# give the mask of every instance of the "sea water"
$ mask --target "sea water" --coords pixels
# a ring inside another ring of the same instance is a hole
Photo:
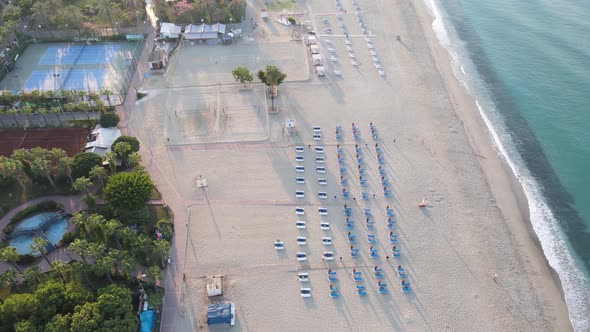
[[[497,149],[505,159],[523,187],[528,201],[532,226],[539,239],[548,262],[558,274],[562,284],[571,322],[576,331],[590,331],[590,286],[589,282],[590,260],[590,2],[567,0],[539,0],[525,1],[503,0],[457,0],[453,1],[425,0],[435,19],[433,27],[441,43],[451,54],[455,75],[476,99],[479,112],[487,125]]]

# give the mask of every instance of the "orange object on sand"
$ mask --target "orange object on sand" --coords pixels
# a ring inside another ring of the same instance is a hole
[[[424,197],[423,199],[418,205],[418,207],[422,208],[426,207],[426,202]]]

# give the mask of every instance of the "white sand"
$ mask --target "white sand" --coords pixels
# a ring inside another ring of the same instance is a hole
[[[422,3],[404,1],[371,3],[359,1],[387,76],[380,79],[362,38],[352,36],[360,33],[349,2],[342,0],[349,13],[345,19],[362,70],[358,71],[348,63],[343,36],[321,37],[332,39],[342,64],[327,69],[342,71],[343,78],[329,77],[282,84],[278,101],[282,111],[274,116],[253,109],[241,129],[230,117],[219,116],[210,109],[204,119],[215,124],[208,133],[196,124],[189,134],[192,113],[184,110],[202,110],[203,100],[214,100],[206,105],[232,105],[236,110],[264,102],[262,86],[251,92],[238,92],[222,65],[214,75],[223,86],[152,90],[149,99],[138,102],[129,126],[142,141],[144,162],[176,215],[177,235],[174,242],[172,268],[166,272],[168,291],[163,331],[184,331],[206,328],[204,313],[208,300],[205,295],[205,276],[225,274],[225,299],[237,303],[237,329],[253,331],[349,330],[362,331],[404,330],[417,331],[546,331],[571,329],[564,302],[526,222],[526,211],[520,210],[522,195],[495,152],[470,97],[466,95],[452,75],[447,54],[438,46]],[[360,127],[369,187],[365,190],[378,196],[373,200],[351,202],[360,258],[349,257],[342,205],[339,194],[334,125],[343,125],[350,192],[358,198],[361,189],[355,175],[352,121]],[[328,187],[318,186],[313,152],[305,148],[306,185],[295,185],[295,144],[317,144],[311,138],[313,124],[323,128]],[[394,199],[386,200],[381,193],[376,158],[368,126],[371,120],[378,128]],[[384,259],[389,250],[384,207],[389,204],[396,210],[402,260]],[[380,259],[370,259],[361,209],[367,207],[373,209]],[[323,263],[321,237],[328,233],[319,229],[319,220],[330,220],[334,255],[344,257],[343,262]],[[257,57],[251,46],[201,47],[202,53],[226,51],[230,54],[244,54],[244,65]],[[390,293],[379,295],[370,269],[376,264],[383,269]],[[412,294],[402,294],[394,268],[401,263],[408,271]],[[311,299],[301,299],[296,274],[302,271],[310,273]],[[329,298],[326,272],[329,267],[338,272],[339,299]],[[356,294],[350,272],[354,268],[362,272],[368,295],[361,299]],[[336,13],[334,2],[311,3],[312,13]],[[285,137],[281,128],[286,119],[297,121],[298,137]],[[322,17],[328,17],[336,34],[339,30],[334,15],[313,15],[318,30],[323,30]],[[182,68],[167,72],[170,78],[203,64],[188,61]],[[208,179],[209,188],[197,189],[194,181],[200,174]],[[273,35],[260,43],[270,43],[274,35],[284,43],[285,32],[276,26]],[[279,253],[272,248],[275,239],[284,240],[287,250]],[[297,251],[308,252],[307,264],[299,264],[294,257]],[[287,64],[288,77],[299,77],[302,71]],[[294,227],[297,219],[307,220],[308,228],[304,232]],[[307,236],[307,247],[297,247],[296,236]],[[318,191],[327,191],[330,198],[323,202],[315,197]],[[306,200],[295,199],[295,189],[305,189]],[[319,205],[330,209],[327,218],[317,215]],[[295,216],[295,206],[305,207],[305,218]],[[190,217],[189,238],[185,251],[186,219]],[[419,210],[417,203],[425,196],[429,207]],[[398,34],[403,36],[403,45],[394,39]],[[182,287],[182,271],[188,279]],[[497,284],[491,278],[498,273]]]

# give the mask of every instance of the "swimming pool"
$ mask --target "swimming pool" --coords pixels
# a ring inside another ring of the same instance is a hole
[[[35,234],[45,237],[53,246],[57,245],[67,230],[68,226],[67,216],[62,216],[57,212],[43,212],[29,217],[20,222],[14,229],[13,234],[15,236],[8,241],[8,245],[16,248],[17,253],[21,255],[30,254],[35,255],[39,255],[39,252],[32,252],[29,247],[33,242],[33,238],[37,236]]]

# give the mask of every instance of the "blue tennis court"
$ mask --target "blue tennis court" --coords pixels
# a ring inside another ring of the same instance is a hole
[[[66,46],[49,46],[39,61],[40,65],[73,64],[98,64],[111,63],[114,59],[120,49],[120,45],[85,45],[81,46],[77,45],[70,45]]]
[[[104,69],[79,69],[77,70],[66,71],[44,70],[37,70],[33,71],[25,83],[23,87],[26,90],[40,90],[44,91],[53,90],[63,90],[98,91],[105,87],[108,77],[108,72]]]

